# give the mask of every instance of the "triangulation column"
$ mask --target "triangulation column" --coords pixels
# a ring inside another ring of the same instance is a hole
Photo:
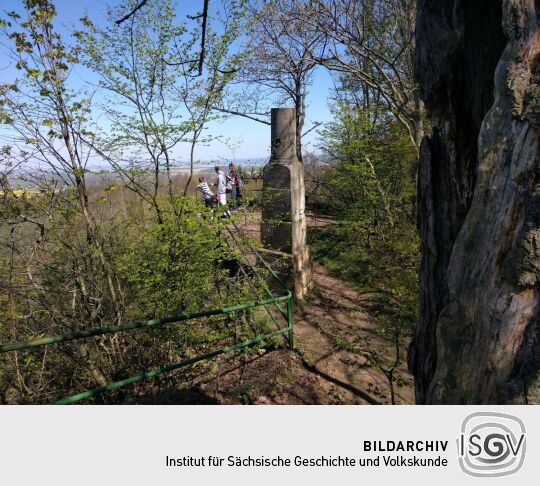
[[[305,199],[304,170],[303,166],[298,160],[296,154],[296,124],[295,108],[274,108],[271,112],[271,158],[263,171],[263,200],[261,237],[263,244],[272,249],[292,255],[295,299],[303,300],[311,285],[311,269],[309,251],[306,240],[307,230],[305,211]]]

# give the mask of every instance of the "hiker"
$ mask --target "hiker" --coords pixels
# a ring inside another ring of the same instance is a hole
[[[241,207],[243,199],[244,193],[244,183],[240,173],[237,172],[236,175],[236,182],[237,180],[236,191],[237,205]]]
[[[231,193],[232,205],[232,209],[237,209],[238,205],[237,204],[237,176],[235,170],[234,164],[231,162],[229,165],[229,173],[227,177],[227,191]]]
[[[221,170],[219,166],[215,166],[215,171],[217,175],[216,184],[215,184],[217,188],[216,197],[219,205],[225,206],[227,205],[226,194],[227,179],[225,173]],[[226,216],[230,216],[230,212],[225,208],[223,215]]]
[[[234,164],[232,161],[229,165],[229,172],[228,179],[230,182],[231,192],[231,196],[233,203],[233,209],[238,209],[241,200],[243,196],[243,182],[240,175],[236,171]]]
[[[204,176],[199,176],[199,183],[196,188],[196,190],[202,193],[204,197],[205,206],[208,208],[213,208],[217,204],[217,200],[210,189],[209,185],[206,181]]]

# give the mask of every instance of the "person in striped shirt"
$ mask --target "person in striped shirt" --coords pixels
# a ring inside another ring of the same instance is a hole
[[[217,200],[210,189],[208,184],[205,180],[205,176],[199,176],[199,183],[196,188],[196,190],[202,193],[204,197],[204,201],[206,206],[211,208],[214,207],[217,202]]]

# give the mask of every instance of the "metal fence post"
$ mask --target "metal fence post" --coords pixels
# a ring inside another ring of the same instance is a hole
[[[288,333],[289,341],[289,346],[290,350],[294,350],[294,344],[293,321],[293,299],[292,297],[287,300],[287,319],[289,331]]]

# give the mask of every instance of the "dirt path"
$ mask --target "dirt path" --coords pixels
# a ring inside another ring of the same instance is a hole
[[[316,297],[301,309],[295,320],[295,335],[304,358],[311,365],[310,370],[336,385],[343,394],[344,401],[356,403],[390,403],[388,380],[377,365],[392,362],[395,358],[395,348],[377,332],[379,325],[368,313],[369,297],[360,295],[351,285],[331,276],[327,270],[316,262],[313,268]],[[396,403],[413,403],[412,379],[403,362],[398,369],[398,376],[410,385],[396,388]],[[369,358],[377,354],[375,361]],[[368,353],[368,346],[374,352]]]

